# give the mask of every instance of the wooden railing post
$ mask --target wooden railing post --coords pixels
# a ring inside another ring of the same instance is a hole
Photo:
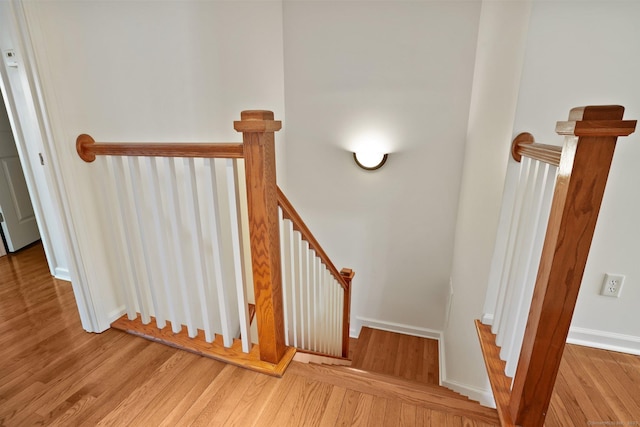
[[[565,137],[545,240],[520,356],[511,394],[510,411],[516,425],[527,427],[543,425],[555,383],[593,235],[616,143],[617,137],[629,135],[635,130],[636,121],[622,121],[624,108],[619,106],[573,108],[567,122],[559,122],[556,131]]]
[[[273,111],[242,111],[240,121],[233,122],[235,130],[243,133],[244,151],[252,263],[260,357],[264,361],[277,364],[286,352],[284,328],[283,305],[281,283],[281,269],[276,177],[274,132],[281,129],[281,121],[274,121]]]
[[[350,312],[351,288],[352,280],[355,274],[351,269],[344,268],[339,272],[347,284],[347,288],[344,291],[343,320],[342,343],[342,357],[347,358],[349,357]]]

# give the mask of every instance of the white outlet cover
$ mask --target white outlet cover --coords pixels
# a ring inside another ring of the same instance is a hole
[[[621,293],[625,277],[624,275],[607,273],[605,274],[600,294],[603,296],[606,296],[619,298]]]

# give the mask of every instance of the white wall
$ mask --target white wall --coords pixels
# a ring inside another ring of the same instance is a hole
[[[425,334],[443,327],[453,246],[453,240],[472,78],[480,4],[476,2],[291,2],[284,3],[285,83],[288,174],[290,178],[288,195],[338,268],[349,267],[355,270],[351,333],[357,333],[361,325],[376,321],[378,326]],[[385,140],[381,145],[391,152],[386,165],[378,171],[368,172],[357,168],[349,152],[358,146],[360,136],[372,133]]]
[[[473,321],[480,318],[486,293],[501,204],[504,179],[508,159],[522,66],[531,2],[487,1],[482,4],[471,104],[466,141],[464,167],[455,235],[455,246],[451,276],[453,291],[449,320],[444,333],[444,359],[441,366],[444,385],[488,404],[493,401]]]
[[[95,307],[100,317],[100,328],[106,328],[110,317],[116,314],[120,306],[116,269],[112,257],[113,246],[109,220],[100,210],[100,177],[95,164],[84,164],[75,153],[75,139],[79,133],[89,133],[99,141],[241,141],[242,136],[233,130],[233,123],[244,109],[272,109],[277,118],[284,119],[283,55],[282,44],[282,7],[280,2],[174,2],[49,1],[24,3],[52,126],[55,146],[61,163],[62,177],[71,199],[71,212]],[[278,162],[284,164],[283,133],[277,136],[279,153]]]
[[[618,104],[626,107],[625,118],[640,119],[640,26],[640,3],[618,1],[578,2],[537,2],[533,9],[516,119],[516,129],[531,132],[540,142],[562,144],[562,138],[554,133],[555,121],[566,120],[569,109],[576,106],[606,104]],[[574,317],[570,337],[588,341],[596,345],[611,345],[625,347],[640,354],[640,312],[637,305],[640,300],[640,228],[637,223],[640,216],[640,199],[637,192],[640,187],[640,131],[628,137],[619,138]],[[603,275],[607,272],[627,275],[621,299],[599,296]]]

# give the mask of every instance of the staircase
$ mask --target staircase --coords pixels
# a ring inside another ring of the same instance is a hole
[[[280,378],[297,350],[345,359],[349,353],[350,288],[355,272],[347,268],[337,269],[290,202],[276,184],[275,133],[282,127],[271,111],[251,110],[241,112],[241,120],[234,122],[234,129],[242,134],[243,142],[193,143],[98,143],[88,134],[79,135],[75,143],[79,157],[86,162],[95,162],[103,189],[101,201],[114,231],[114,242],[104,241],[105,249],[114,255],[105,260],[106,268],[118,276],[120,316],[111,326],[154,341]]]
[[[329,359],[325,357],[313,355],[304,355],[305,363],[296,355],[287,372],[316,382],[352,390],[356,392],[426,409],[435,413],[446,414],[445,418],[458,417],[462,425],[499,425],[497,410],[482,406],[477,402],[470,399],[438,384],[438,361],[437,341],[388,332],[363,327],[353,353],[350,366],[345,366],[343,359]]]
[[[112,210],[118,245],[113,270],[119,271],[123,307],[121,317],[111,324],[113,328],[233,365],[277,377],[284,377],[286,371],[298,379],[368,396],[369,401],[375,397],[397,405],[417,408],[494,425],[498,423],[497,412],[438,385],[438,350],[428,340],[365,328],[350,361],[349,340],[351,285],[355,273],[349,268],[337,269],[275,181],[274,133],[282,126],[268,111],[244,111],[233,127],[243,134],[243,143],[98,143],[86,133],[78,137],[76,146],[79,156],[88,163],[99,159],[107,211]]]

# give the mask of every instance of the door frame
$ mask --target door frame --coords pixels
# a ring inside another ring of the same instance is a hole
[[[89,332],[99,332],[103,330],[98,319],[94,297],[88,284],[85,266],[80,252],[67,192],[60,171],[61,169],[45,104],[30,37],[22,0],[11,0],[0,5],[0,25],[8,29],[8,40],[0,40],[4,46],[9,46],[16,51],[19,66],[22,88],[29,88],[30,94],[15,89],[8,78],[7,70],[3,59],[0,65],[0,84],[14,134],[14,137],[41,233],[44,248],[48,256],[52,249],[46,222],[39,195],[46,191],[50,195],[54,211],[58,216],[62,230],[62,245],[66,250],[69,275],[83,328]],[[39,187],[28,158],[33,157],[37,158],[41,151],[49,164],[44,170],[47,185]],[[33,104],[32,117],[21,117],[16,106],[15,94],[23,94],[23,99],[17,101]],[[34,123],[36,133],[41,139],[37,141],[31,139],[27,142],[22,136],[21,123]]]

